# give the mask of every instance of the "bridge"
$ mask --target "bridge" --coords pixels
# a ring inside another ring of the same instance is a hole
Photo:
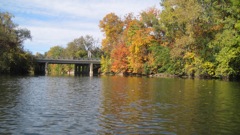
[[[36,59],[36,65],[34,71],[35,74],[43,74],[47,75],[48,73],[48,65],[51,64],[74,64],[74,75],[87,75],[92,76],[99,73],[100,65],[100,59],[88,58],[70,59],[48,59],[44,58],[46,59]]]

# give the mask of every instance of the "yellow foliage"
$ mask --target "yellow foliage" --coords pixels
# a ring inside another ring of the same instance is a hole
[[[213,63],[209,62],[204,62],[206,63],[203,63],[202,67],[204,72],[208,74],[209,75],[213,76],[215,72],[215,68]]]
[[[186,59],[193,59],[195,56],[195,54],[191,52],[186,52],[183,58]]]

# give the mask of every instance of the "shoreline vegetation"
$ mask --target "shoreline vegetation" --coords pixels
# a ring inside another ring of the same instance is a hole
[[[239,81],[240,79],[240,77],[238,76],[234,76],[222,77],[224,76],[220,77],[210,77],[194,76],[182,75],[182,76],[166,73],[149,74],[139,74],[119,73],[115,73],[111,72],[113,73],[102,73],[98,75],[103,76],[114,76],[131,77],[140,77],[157,78],[173,78],[190,79],[205,79],[203,80],[208,79],[206,80],[210,79],[210,80],[212,79],[230,81]]]
[[[28,74],[32,68],[34,64],[34,56],[29,52],[25,50],[24,49],[23,44],[25,40],[30,39],[31,39],[31,35],[30,31],[24,28],[19,28],[18,25],[13,22],[12,19],[14,16],[7,12],[0,12],[0,75],[3,74],[10,74],[21,75]]]
[[[113,13],[109,13],[100,21],[99,26],[105,37],[102,41],[102,47],[103,53],[101,61],[101,70],[103,74],[120,75],[128,75],[158,77],[202,78],[215,78],[224,79],[239,78],[240,74],[240,0],[225,0],[221,2],[202,0],[203,1],[193,0],[188,1],[182,0],[165,0],[160,2],[162,9],[158,9],[155,7],[151,7],[135,16],[131,13],[127,14],[122,18]]]
[[[101,74],[158,77],[202,78],[210,78],[223,79],[240,78],[240,0],[234,0],[213,1],[205,0],[192,0],[188,1],[184,0],[161,0],[160,4],[162,8],[151,7],[141,12],[137,15],[131,13],[127,14],[123,17],[119,17],[114,13],[107,14],[103,19],[99,21],[99,27],[104,36],[100,47],[97,40],[89,35],[79,37],[68,43],[66,48],[56,45],[44,54],[37,53],[36,56],[23,49],[23,42],[31,37],[30,31],[26,29],[20,29],[12,20],[12,15],[8,13],[1,13],[0,28],[0,43],[1,47],[0,54],[0,74],[26,74],[33,70],[35,58],[85,58],[90,56],[94,58],[101,58]],[[48,71],[53,74],[66,74],[74,70],[74,65],[65,65],[49,64]]]

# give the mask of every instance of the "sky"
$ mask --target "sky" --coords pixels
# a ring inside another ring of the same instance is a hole
[[[98,44],[101,45],[102,38],[104,38],[103,34],[98,26],[100,21],[109,13],[114,13],[120,17],[125,17],[123,16],[129,13],[132,13],[137,16],[141,12],[151,7],[155,6],[156,8],[160,8],[160,0],[0,0],[0,12],[8,12],[14,15],[13,21],[18,24],[20,28],[26,28],[31,31],[32,39],[24,41],[24,48],[34,54],[38,52],[43,54],[48,51],[52,47],[58,45],[64,47],[66,47],[68,43],[81,36],[90,35],[99,40]]]

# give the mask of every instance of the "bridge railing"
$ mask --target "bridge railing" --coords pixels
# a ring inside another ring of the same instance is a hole
[[[35,58],[38,60],[102,60],[99,58],[51,58],[47,57],[49,58]]]

